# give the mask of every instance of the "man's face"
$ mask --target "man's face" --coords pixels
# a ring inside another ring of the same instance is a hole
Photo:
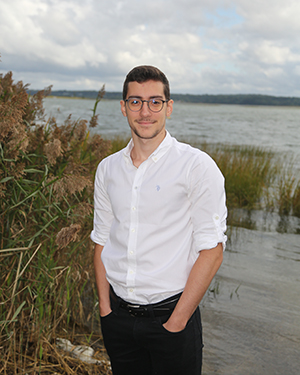
[[[154,139],[156,136],[165,132],[166,117],[171,115],[173,107],[173,102],[171,99],[168,103],[164,103],[163,109],[159,112],[152,112],[144,101],[142,108],[138,112],[131,111],[123,100],[121,102],[121,110],[123,114],[127,119],[132,132],[141,139]],[[128,85],[127,99],[135,98],[144,100],[157,99],[161,99],[166,100],[164,93],[163,82],[150,80],[143,83],[131,82]]]

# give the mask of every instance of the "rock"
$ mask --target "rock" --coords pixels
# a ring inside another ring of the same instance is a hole
[[[69,340],[60,338],[56,338],[56,347],[67,352],[72,356],[88,364],[109,365],[109,363],[105,360],[98,360],[94,358],[93,357],[94,353],[94,349],[88,346],[82,345],[73,345]]]

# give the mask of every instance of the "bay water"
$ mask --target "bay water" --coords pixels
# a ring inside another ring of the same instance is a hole
[[[255,229],[229,228],[230,234],[222,265],[200,305],[202,314],[204,341],[204,351],[203,374],[242,375],[300,375],[300,221],[296,218],[279,218],[275,213],[254,212],[251,219],[256,222]],[[300,107],[279,107],[191,104],[176,102],[172,116],[167,121],[167,128],[173,136],[193,142],[200,142],[259,146],[283,155],[286,154],[295,159],[295,175],[299,179],[300,153]],[[131,136],[126,119],[121,115],[119,102],[104,100],[98,105],[99,125],[93,131],[98,132],[104,137],[109,138],[116,136]],[[91,100],[60,98],[47,98],[45,102],[46,116],[55,116],[60,124],[71,114],[73,119],[83,118],[89,119],[95,101]],[[282,220],[288,220],[292,226],[286,226]]]
[[[290,152],[300,157],[300,107],[241,106],[237,105],[212,105],[192,104],[175,101],[172,115],[167,121],[167,128],[173,136],[200,142],[261,146],[279,152]],[[130,135],[127,122],[121,113],[119,101],[115,100],[104,100],[99,103],[97,110],[99,117],[99,126],[94,130],[106,137]],[[90,119],[94,104],[94,100],[70,98],[59,98],[51,97],[45,99],[46,114],[53,116],[62,123],[70,113],[74,120],[79,118]]]

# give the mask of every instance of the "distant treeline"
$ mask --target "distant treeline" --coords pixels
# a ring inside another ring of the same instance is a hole
[[[210,95],[206,94],[202,95],[180,94],[172,94],[172,98],[177,101],[192,103],[215,104],[225,104],[248,105],[258,105],[281,106],[300,106],[300,98],[294,97],[279,97],[266,95],[254,94],[219,95]],[[57,90],[51,92],[51,96],[66,97],[96,99],[98,92],[96,91],[79,91]],[[122,100],[122,92],[106,92],[104,98],[114,100]],[[38,90],[28,90],[29,94],[34,95]]]

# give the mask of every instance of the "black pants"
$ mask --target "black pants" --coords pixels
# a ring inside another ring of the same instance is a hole
[[[120,307],[117,301],[111,300],[112,308],[113,312],[101,319],[102,332],[105,346],[111,361],[113,375],[200,375],[202,364],[202,332],[200,312],[199,307],[195,311],[184,330],[179,332],[173,333],[168,331],[162,326],[168,319],[170,314],[158,317],[153,316],[147,317],[136,317],[131,315]]]

